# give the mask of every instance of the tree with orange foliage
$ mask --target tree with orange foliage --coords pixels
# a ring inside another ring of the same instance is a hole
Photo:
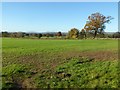
[[[97,33],[101,33],[100,34],[104,31],[105,27],[105,23],[110,23],[110,22],[113,18],[111,16],[107,16],[107,17],[97,12],[98,13],[95,13],[91,14],[88,18],[88,20],[84,27],[85,30],[88,31],[94,31],[94,39],[96,37]]]

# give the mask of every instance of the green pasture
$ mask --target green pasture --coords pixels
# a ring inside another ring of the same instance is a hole
[[[105,40],[96,39],[72,40],[59,40],[37,39],[27,39],[3,38],[2,41],[2,62],[3,68],[2,72],[3,84],[3,89],[15,87],[16,88],[33,88],[31,87],[38,88],[118,88],[119,86],[119,81],[118,77],[119,73],[118,66],[118,56],[117,58],[118,50],[118,40],[107,39]]]

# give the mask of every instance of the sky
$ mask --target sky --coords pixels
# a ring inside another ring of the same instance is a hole
[[[2,0],[2,2],[119,2],[119,0]]]
[[[2,31],[15,32],[56,32],[60,31],[63,32],[67,32],[72,28],[76,28],[80,30],[83,28],[87,20],[88,16],[94,13],[98,12],[106,16],[112,16],[114,19],[108,24],[106,24],[106,28],[105,31],[108,32],[117,32],[118,30],[118,3],[116,2],[3,2],[2,5]]]

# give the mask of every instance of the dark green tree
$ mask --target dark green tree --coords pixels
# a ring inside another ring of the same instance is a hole
[[[81,39],[85,38],[86,40],[86,33],[84,29],[83,28],[80,32],[80,37]]]
[[[9,33],[5,31],[6,32],[2,32],[2,37],[9,37]]]
[[[113,38],[120,38],[120,32],[117,32],[113,34]]]
[[[63,36],[61,35],[63,34],[59,31],[60,32],[57,32],[56,36],[59,37]]]
[[[42,34],[40,32],[38,35],[39,40],[42,36]]]

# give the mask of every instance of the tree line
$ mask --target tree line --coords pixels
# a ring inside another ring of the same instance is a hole
[[[71,29],[68,33],[57,32],[45,33],[32,33],[18,32],[4,32],[0,33],[1,38],[2,37],[6,37],[19,38],[36,38],[40,39],[44,38],[48,39],[46,38],[50,38],[65,39],[80,39],[93,38],[94,34],[93,32],[89,32],[85,33],[83,32],[79,32],[79,30],[75,28]],[[98,34],[97,33],[96,38],[120,38],[120,32],[108,33],[110,32],[106,33],[108,32],[102,34]]]
[[[105,24],[110,23],[112,19],[114,19],[113,17],[109,16],[104,16],[104,15],[97,12],[98,13],[94,13],[89,16],[88,17],[88,18],[85,25],[84,24],[84,28],[81,30],[80,30],[76,28],[72,28],[72,29],[67,32],[69,33],[63,33],[59,31],[60,32],[48,33],[33,33],[17,32],[12,32],[14,33],[6,32],[2,32],[1,35],[3,37],[10,37],[19,38],[23,37],[21,38],[26,37],[36,37],[40,39],[40,38],[44,37],[48,38],[52,37],[59,38],[74,39],[80,39],[93,38],[93,39],[97,37],[100,38],[120,38],[120,32],[116,32],[111,34],[109,34],[104,31],[106,27]]]
[[[54,36],[59,37],[63,36],[61,32],[57,32],[56,34],[55,32],[47,33],[49,32],[45,33],[33,33],[19,32],[8,32],[4,31],[6,32],[2,32],[0,36],[5,37],[9,37],[18,38],[31,37],[37,37],[38,38],[45,37],[49,38],[50,37],[56,37]]]

